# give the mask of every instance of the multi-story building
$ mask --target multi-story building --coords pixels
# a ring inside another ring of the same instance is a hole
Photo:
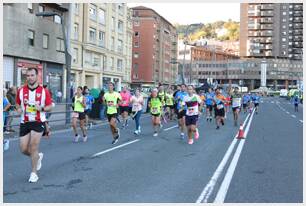
[[[27,68],[32,67],[37,68],[39,75],[39,82],[42,84],[47,84],[54,96],[59,89],[65,94],[66,89],[64,84],[66,77],[64,67],[65,62],[63,33],[61,24],[65,23],[59,17],[63,15],[64,19],[67,19],[69,12],[69,6],[68,4],[22,3],[5,3],[3,9],[3,26],[4,30],[3,35],[3,53],[4,63],[3,67],[5,87],[9,87],[14,85],[19,87],[25,83],[26,78],[25,73]],[[50,11],[55,12],[59,15],[48,17],[40,17],[35,15],[39,12],[45,12]]]
[[[189,73],[187,77],[195,81],[192,82],[199,83],[205,83],[208,79],[217,80],[219,84],[235,84],[239,85],[242,79],[242,84],[250,89],[255,89],[261,86],[262,73],[262,64],[266,64],[266,86],[272,88],[279,89],[286,88],[286,89],[290,88],[297,87],[298,83],[302,82],[303,74],[303,66],[302,61],[297,60],[283,59],[266,59],[264,63],[262,59],[256,58],[251,59],[240,59],[214,62],[210,61],[194,61],[191,67],[192,69],[191,78]]]
[[[114,4],[109,3],[89,4],[75,3],[73,7],[71,34],[71,48],[73,56],[72,65],[72,79],[75,83],[75,86],[82,86],[86,85],[90,88],[107,88],[108,81],[114,82],[117,90],[120,90],[123,85],[127,85],[130,83],[131,57],[132,28],[130,11],[124,3]]]
[[[277,58],[289,58],[295,60],[302,60],[303,38],[303,4],[301,3],[247,3],[241,4],[240,25],[240,53],[241,57],[254,57]]]
[[[141,6],[132,8],[133,12],[133,26],[134,34],[133,39],[132,80],[132,84],[136,86],[142,85],[143,87],[155,85],[158,83],[167,84],[174,84],[177,76],[177,64],[175,64],[177,56],[177,35],[176,28],[169,22],[152,9]]]
[[[198,60],[199,61],[219,61],[231,59],[238,59],[239,57],[238,55],[232,54],[234,53],[224,51],[222,47],[203,46],[202,46],[195,44],[187,44],[186,47],[186,52],[185,49],[185,45],[183,41],[184,40],[179,40],[178,43],[178,48],[179,52],[178,57],[179,61],[184,59],[184,52],[185,54],[185,60],[189,60],[194,61]]]

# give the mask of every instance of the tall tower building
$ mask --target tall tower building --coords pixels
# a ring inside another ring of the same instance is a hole
[[[303,38],[303,4],[301,3],[257,3],[241,3],[240,17],[241,21],[240,28],[240,53],[241,57],[245,57],[288,58],[294,60],[302,60]]]

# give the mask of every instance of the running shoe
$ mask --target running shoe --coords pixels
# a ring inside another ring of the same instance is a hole
[[[158,133],[156,132],[154,132],[153,136],[156,137],[158,136]]]
[[[184,133],[181,133],[180,136],[181,139],[184,139]]]
[[[164,128],[163,127],[163,126],[160,122],[160,129]]]
[[[134,134],[139,135],[139,131],[137,129],[136,131],[135,129]]]
[[[3,143],[4,147],[4,151],[7,151],[9,148],[9,140],[7,139],[6,141],[5,139]]]
[[[217,130],[221,128],[219,127],[218,125],[216,128]]]
[[[141,133],[141,127],[139,125],[138,132],[139,133]]]
[[[39,153],[38,156],[39,154],[39,158],[37,162],[37,171],[39,171],[41,169],[42,165],[43,153]]]
[[[196,131],[194,136],[196,140],[199,139],[199,132],[197,127],[196,130]]]
[[[192,140],[194,139],[189,139],[188,142],[188,144],[192,145],[194,141]]]
[[[224,121],[225,120],[221,119],[221,124],[224,125]]]
[[[79,135],[75,135],[74,140],[74,142],[78,142],[80,136]]]
[[[118,142],[118,138],[116,137],[112,142],[112,144],[116,144]]]
[[[117,136],[118,140],[120,136],[120,130],[121,129],[117,128]]]
[[[86,136],[83,137],[83,142],[86,142],[88,137]]]
[[[28,181],[31,183],[34,183],[38,181],[39,177],[37,176],[38,175],[32,172],[30,175],[30,177]]]

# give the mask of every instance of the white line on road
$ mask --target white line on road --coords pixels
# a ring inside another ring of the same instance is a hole
[[[109,152],[114,150],[128,145],[136,142],[140,141],[140,139],[136,139],[136,140],[131,141],[115,147],[102,151],[93,155],[92,156],[92,157],[96,157]]]
[[[291,114],[287,111],[286,112],[287,114]]]
[[[303,120],[298,120],[302,123],[303,123]]]
[[[179,126],[177,125],[170,127],[163,130],[165,131],[172,130],[170,129],[177,128]]]
[[[290,115],[294,118],[296,118],[296,116],[294,115]]]
[[[233,158],[227,171],[224,178],[222,183],[216,196],[214,203],[223,203],[227,194],[228,189],[232,179],[236,167],[242,150],[245,143],[245,139],[242,139],[239,144]],[[253,111],[245,131],[245,138],[246,138],[248,133],[253,119],[254,111]]]
[[[271,103],[274,103],[274,101],[271,101]]]
[[[216,170],[208,183],[205,187],[200,195],[196,201],[196,203],[201,203],[202,201],[206,203],[208,200],[218,180],[218,179],[222,173],[225,166],[232,152],[237,141],[236,136],[237,138],[238,133],[237,133],[232,141],[232,142],[225,154],[222,160],[218,166]],[[248,114],[243,124],[243,128],[244,127],[250,115],[251,114]]]

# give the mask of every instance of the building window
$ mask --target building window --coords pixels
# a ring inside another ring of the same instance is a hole
[[[123,33],[123,22],[122,21],[118,21],[118,32]]]
[[[73,63],[77,64],[78,62],[78,50],[79,49],[75,48],[73,50]]]
[[[139,20],[135,20],[134,22],[134,26],[140,26],[140,21]]]
[[[54,22],[60,24],[61,24],[61,17],[59,15],[55,15],[54,18]]]
[[[92,63],[92,53],[86,51],[85,54],[85,63],[86,65],[90,65],[91,67]]]
[[[96,21],[97,13],[96,14],[97,9],[96,11],[96,6],[92,4],[90,4],[89,11],[90,19]]]
[[[113,37],[111,37],[111,50],[114,51],[115,47],[115,38]]]
[[[100,57],[95,55],[93,59],[93,67],[100,67],[101,63],[101,61]]]
[[[288,13],[285,11],[281,14],[286,15]]]
[[[80,4],[76,3],[74,5],[74,12],[77,16],[79,13],[79,5]]]
[[[121,59],[117,59],[117,69],[118,71],[122,71],[123,67],[123,60]]]
[[[137,47],[135,48],[139,47],[139,42],[135,42],[134,45],[134,47]]]
[[[101,31],[99,31],[99,46],[104,47],[105,45],[105,32]]]
[[[27,6],[30,13],[33,13],[33,3],[28,3]]]
[[[105,11],[101,9],[99,9],[99,23],[105,25]]]
[[[137,31],[135,31],[134,35],[135,37],[139,37],[139,32]]]
[[[123,53],[123,41],[122,40],[118,40],[118,47],[117,48],[119,53]]]
[[[116,11],[116,4],[114,3],[112,3],[112,10],[115,11]]]
[[[78,40],[79,32],[79,27],[77,23],[75,23],[74,26],[74,39],[77,40]]]
[[[44,12],[45,11],[45,7],[41,5],[39,5],[38,10],[39,8],[39,12]]]
[[[96,39],[96,29],[92,28],[90,28],[89,31],[89,41],[93,43],[95,43]]]
[[[135,52],[134,54],[134,58],[139,58],[139,53]],[[153,57],[154,59],[154,54]]]
[[[48,49],[49,35],[47,34],[43,34],[43,47],[44,49]]]
[[[115,17],[112,17],[111,27],[114,32],[115,30],[115,24],[116,26],[115,21]]]
[[[138,79],[138,64],[136,63],[134,64],[133,65],[133,77],[134,79]]]
[[[110,60],[110,64],[112,71],[114,68],[114,57],[111,57]]]
[[[32,30],[28,30],[28,34],[29,44],[30,46],[34,46],[34,44],[35,32]]]
[[[107,57],[104,55],[102,55],[102,62],[103,64],[102,67],[104,71],[107,67]]]
[[[63,48],[65,48],[64,41],[63,39],[59,38],[57,38],[56,43],[56,50],[60,52],[64,52],[65,49]]]
[[[124,11],[123,7],[124,9],[124,4],[123,3],[119,3],[118,6],[118,10],[120,15],[123,15]]]

